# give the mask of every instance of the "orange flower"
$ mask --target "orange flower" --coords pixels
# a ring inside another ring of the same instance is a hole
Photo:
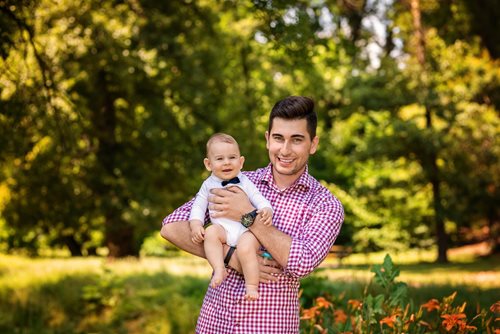
[[[346,313],[342,310],[340,309],[338,309],[334,311],[334,322],[337,324],[342,323],[342,324],[346,322],[347,318],[347,317]]]
[[[313,319],[314,318],[318,315],[320,314],[316,306],[314,307],[309,308],[311,309],[306,309],[302,310],[302,315],[300,318],[300,319],[305,320]]]
[[[333,304],[331,303],[323,297],[319,297],[317,298],[316,299],[316,304],[318,308],[327,308],[331,306]]]
[[[390,328],[394,328],[394,324],[398,315],[396,314],[383,318],[380,322],[381,325],[384,324],[388,325]]]
[[[495,302],[490,308],[490,311],[494,313],[500,313],[500,301]]]
[[[362,302],[354,299],[352,299],[348,301],[348,305],[350,305],[354,311],[355,310],[360,309],[362,305]]]
[[[431,299],[426,303],[421,306],[425,308],[426,308],[428,312],[431,312],[433,310],[439,310],[440,306],[439,301],[435,299]]]
[[[462,331],[466,331],[464,330],[471,331],[476,331],[477,329],[477,327],[468,325],[464,322],[461,322],[459,325],[459,330]]]
[[[500,334],[500,329],[495,329],[495,334]]]
[[[463,320],[466,319],[466,315],[462,313],[458,314],[447,314],[440,316],[445,319],[443,320],[442,325],[445,327],[446,331],[450,331],[453,327],[457,326],[460,327],[465,326],[463,325],[467,323]]]

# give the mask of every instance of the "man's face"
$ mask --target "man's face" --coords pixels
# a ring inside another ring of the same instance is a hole
[[[307,129],[307,119],[289,120],[281,118],[274,118],[270,132],[266,132],[266,146],[269,152],[270,160],[273,166],[273,173],[278,186],[288,186],[294,182],[303,172],[308,161],[308,157],[316,152],[319,140],[317,136],[311,139]]]
[[[213,173],[214,175],[223,180],[228,180],[238,175],[244,163],[244,157],[240,156],[240,152],[236,144],[217,141],[210,145],[208,153],[208,157],[204,159],[204,163],[207,169]]]

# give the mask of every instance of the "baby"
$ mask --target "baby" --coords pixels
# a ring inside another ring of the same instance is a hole
[[[189,219],[192,241],[196,243],[204,242],[204,248],[207,259],[214,271],[210,284],[213,289],[219,286],[227,275],[224,262],[223,245],[236,246],[238,250],[238,257],[241,263],[246,286],[245,299],[250,300],[255,300],[259,298],[258,288],[259,280],[259,267],[257,255],[260,245],[255,236],[244,227],[241,222],[230,220],[226,218],[213,218],[210,210],[211,225],[204,227],[203,223],[208,205],[208,198],[211,189],[235,186],[240,187],[247,195],[253,206],[257,208],[256,214],[260,215],[266,225],[272,225],[272,211],[270,203],[265,199],[255,186],[241,171],[244,161],[244,157],[240,155],[239,145],[232,136],[222,133],[218,133],[211,136],[207,143],[207,156],[204,160],[204,165],[211,174],[203,183],[195,199]]]

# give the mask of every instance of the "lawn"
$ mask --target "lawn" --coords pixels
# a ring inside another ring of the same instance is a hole
[[[31,259],[23,257],[0,255],[0,333],[34,333],[38,334],[61,333],[192,333],[200,306],[209,280],[210,268],[204,260],[181,253],[175,258],[149,258],[109,261],[103,258],[43,258]],[[423,303],[432,298],[441,298],[457,291],[457,300],[464,300],[474,307],[486,308],[500,299],[500,258],[454,260],[453,264],[439,265],[426,262],[418,263],[420,256],[399,254],[393,257],[401,272],[399,279],[409,284],[411,297],[415,303]],[[302,304],[307,304],[319,295],[344,295],[348,298],[360,298],[371,277],[370,267],[373,262],[380,263],[383,253],[369,255],[352,255],[343,261],[342,266],[336,268],[337,260],[331,257],[311,276],[303,281]]]

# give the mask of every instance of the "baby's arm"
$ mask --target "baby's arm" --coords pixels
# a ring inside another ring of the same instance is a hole
[[[272,225],[272,219],[273,213],[272,209],[268,207],[264,207],[264,208],[258,210],[257,213],[262,216],[262,221],[265,226],[269,226]]]
[[[193,243],[198,244],[202,243],[204,240],[205,231],[203,227],[203,222],[208,205],[207,196],[208,198],[208,191],[207,180],[202,185],[194,200],[189,219],[189,221],[191,232],[191,239]]]
[[[190,226],[191,230],[191,239],[193,243],[199,244],[203,242],[204,238],[205,231],[203,227],[203,222],[199,220],[195,219],[189,221]]]

